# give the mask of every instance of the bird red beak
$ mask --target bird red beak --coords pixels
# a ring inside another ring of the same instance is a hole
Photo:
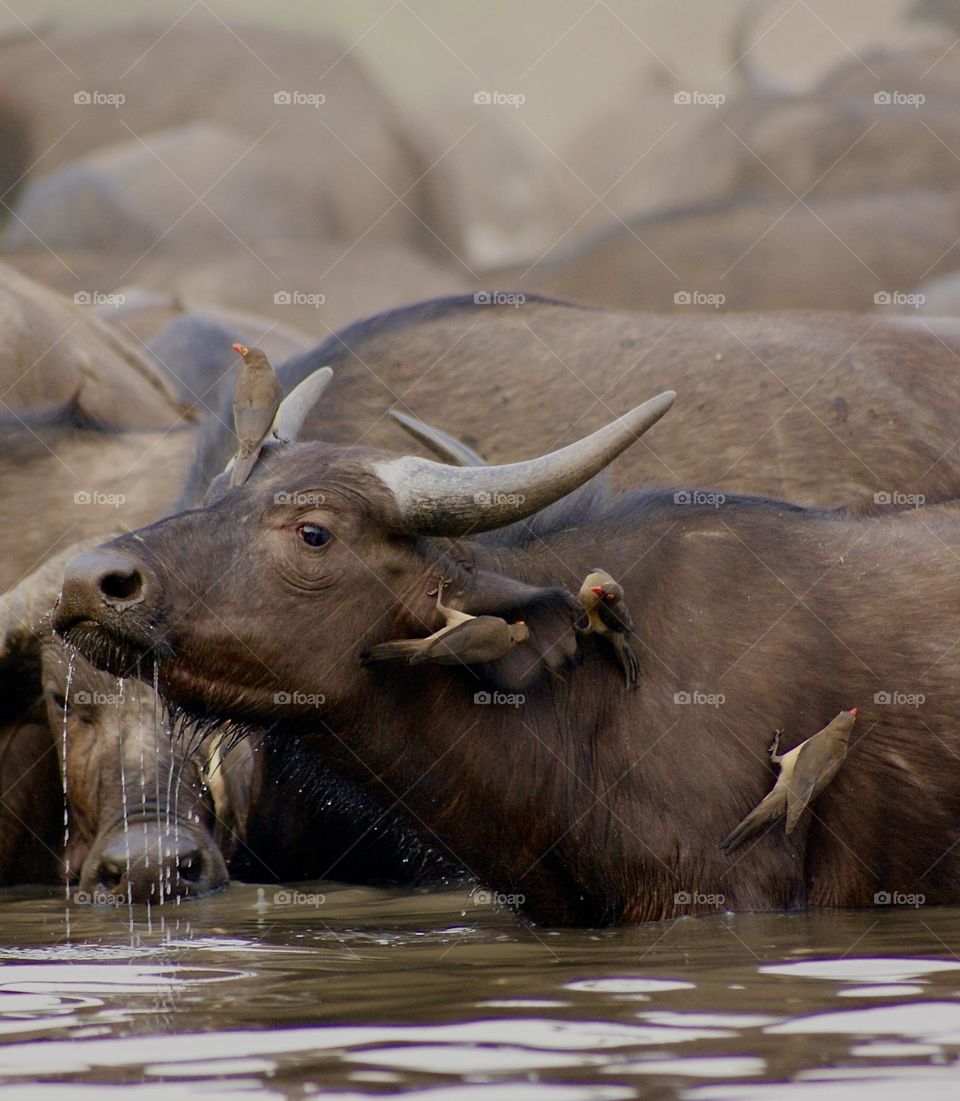
[[[591,592],[598,596],[603,596],[604,592],[603,588],[599,586],[595,586],[590,589]]]
[[[859,707],[854,707],[849,709],[850,713],[855,716],[857,715],[859,711]]]
[[[246,355],[248,352],[248,348],[244,345],[240,343],[234,343],[232,346],[233,350],[242,356]]]

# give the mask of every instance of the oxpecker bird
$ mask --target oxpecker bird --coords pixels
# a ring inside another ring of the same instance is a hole
[[[530,632],[523,622],[509,623],[500,617],[483,615],[475,616],[443,605],[441,601],[444,583],[440,582],[437,589],[437,610],[444,616],[445,626],[428,636],[420,639],[391,641],[373,646],[365,656],[364,663],[407,658],[411,666],[427,662],[445,665],[474,665],[494,661],[504,656],[515,646],[527,640]]]
[[[613,648],[625,675],[627,688],[635,687],[638,682],[639,665],[627,638],[633,632],[633,624],[623,599],[623,588],[603,569],[594,569],[586,577],[579,591],[578,598],[585,612],[585,625],[580,626],[581,634],[595,633],[605,638]]]
[[[231,470],[229,483],[231,487],[243,484],[255,465],[263,441],[271,430],[282,398],[282,389],[273,369],[262,351],[238,343],[233,345],[234,350],[243,357],[244,366],[236,386],[234,398],[234,413],[235,431],[240,444]]]
[[[785,833],[790,835],[805,809],[833,780],[846,758],[850,736],[859,710],[855,707],[839,713],[826,727],[785,754],[778,754],[782,731],[776,731],[770,750],[770,760],[780,766],[780,774],[773,789],[720,844],[720,848],[730,853],[766,824],[786,815]]]

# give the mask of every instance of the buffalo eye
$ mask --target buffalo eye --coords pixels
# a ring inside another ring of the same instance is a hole
[[[67,702],[65,696],[57,691],[51,694],[52,701],[54,705],[59,711],[67,711]]]
[[[328,543],[332,537],[328,529],[319,525],[310,523],[300,524],[297,530],[301,538],[310,548],[318,548],[322,547]]]

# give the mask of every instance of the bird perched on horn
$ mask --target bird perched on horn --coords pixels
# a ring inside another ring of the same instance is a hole
[[[272,429],[283,394],[279,381],[265,354],[259,349],[236,343],[232,348],[242,357],[244,365],[234,394],[234,424],[239,443],[238,450],[231,469],[229,483],[231,487],[243,484],[256,463],[262,443]]]
[[[789,835],[796,826],[804,810],[833,780],[846,758],[850,736],[855,725],[858,707],[840,712],[826,727],[785,754],[779,755],[779,746],[783,731],[776,731],[770,747],[770,761],[780,766],[780,774],[772,791],[738,825],[720,844],[720,848],[730,853],[766,824],[786,815],[785,833]]]
[[[437,587],[436,608],[444,618],[445,626],[425,638],[391,641],[373,646],[364,657],[364,664],[405,658],[413,665],[429,662],[444,665],[479,665],[502,658],[515,646],[526,641],[530,634],[524,622],[509,623],[500,617],[483,615],[476,616],[442,605],[444,582],[440,581]]]
[[[639,676],[639,665],[628,640],[633,631],[632,620],[624,602],[624,589],[603,569],[593,569],[584,580],[577,596],[586,616],[578,627],[582,634],[596,634],[607,640],[612,647],[623,670],[628,688],[636,687]]]

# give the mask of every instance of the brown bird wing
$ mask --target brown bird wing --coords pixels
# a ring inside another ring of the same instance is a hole
[[[282,397],[282,390],[276,379],[269,377],[257,381],[258,385],[252,388],[249,394],[238,393],[234,406],[234,419],[236,436],[243,442],[254,446],[265,438],[271,428]]]
[[[411,665],[429,661],[440,664],[455,664],[474,665],[496,660],[512,646],[509,633],[509,625],[499,617],[478,616],[441,633],[420,650],[411,660]]]
[[[757,832],[766,824],[775,820],[783,815],[786,804],[786,794],[782,788],[775,787],[724,839],[719,846],[728,853],[732,852],[751,836]]]
[[[622,634],[615,634],[609,639],[616,653],[621,666],[624,672],[626,683],[628,689],[636,686],[639,679],[639,663],[630,645]]]
[[[820,733],[802,747],[787,790],[787,810],[786,833],[790,834],[796,826],[805,809],[830,783],[838,771],[844,758],[836,755],[836,741],[828,732],[825,738]]]
[[[610,631],[621,634],[633,632],[633,626],[629,611],[622,599],[615,603],[609,603],[601,598],[596,607],[596,612],[604,626]]]
[[[423,647],[424,639],[412,639],[410,640],[394,640],[372,646],[363,657],[363,664],[414,657]]]

